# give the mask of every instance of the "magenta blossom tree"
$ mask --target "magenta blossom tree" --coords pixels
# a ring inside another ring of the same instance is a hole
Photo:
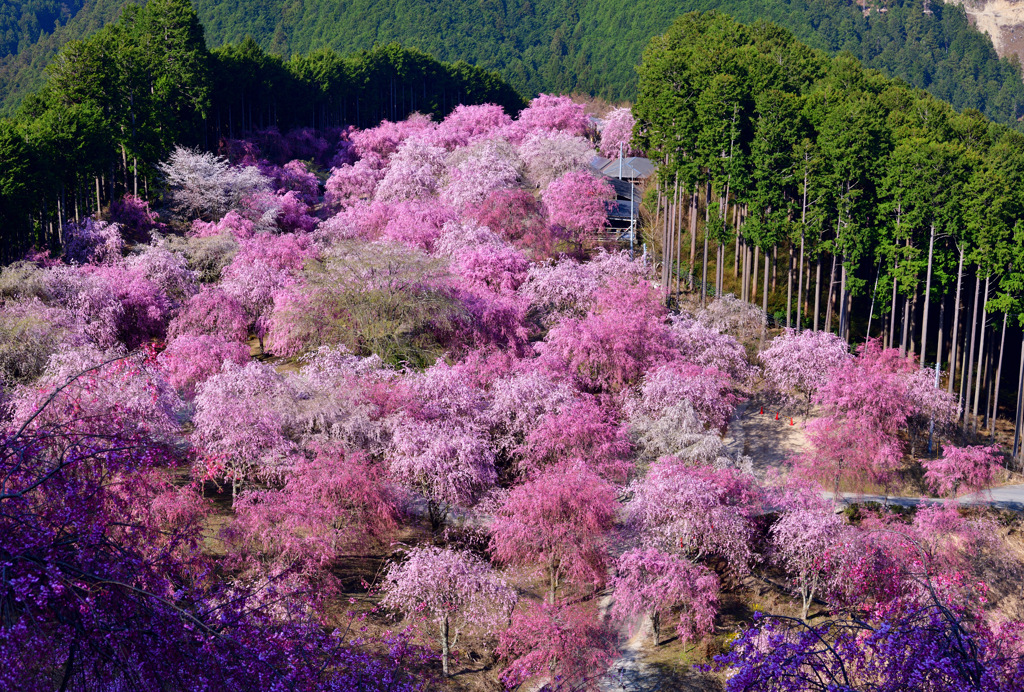
[[[310,459],[296,458],[283,475],[285,479],[282,487],[265,490],[245,490],[235,502],[236,521],[227,530],[227,538],[236,557],[248,558],[282,567],[293,565],[308,573],[330,567],[347,551],[386,543],[397,528],[402,504],[379,466],[370,462],[363,454],[350,452],[336,445],[318,445]]]
[[[499,509],[491,526],[490,553],[501,562],[515,564],[541,564],[548,582],[547,602],[554,605],[558,589],[563,579],[578,584],[602,585],[606,579],[606,562],[605,537],[614,520],[616,507],[614,487],[580,465],[567,464],[547,470],[534,479],[514,488]]]
[[[433,619],[439,627],[442,669],[446,677],[450,675],[451,649],[456,646],[461,632],[471,630],[490,632],[505,629],[517,599],[516,594],[485,561],[468,552],[430,546],[409,549],[404,561],[391,565],[384,582],[382,605],[402,612],[409,616],[423,614]]]
[[[541,94],[530,101],[528,107],[521,112],[518,119],[512,126],[512,130],[526,135],[531,132],[564,132],[581,137],[589,135],[593,126],[582,105],[573,101],[570,97],[545,94]]]
[[[809,608],[816,597],[821,595],[828,587],[832,580],[840,577],[836,573],[843,547],[844,522],[829,506],[818,509],[794,509],[784,512],[771,529],[772,550],[776,560],[791,576],[802,601],[801,619],[806,621]]]
[[[511,626],[502,633],[497,654],[510,663],[500,677],[511,690],[534,676],[545,676],[548,680],[546,687],[554,692],[578,692],[599,690],[598,683],[611,664],[617,652],[616,637],[584,604],[552,605],[546,602],[532,604],[513,613]]]
[[[600,135],[600,143],[599,150],[602,156],[613,159],[618,158],[620,154],[625,157],[639,155],[639,151],[633,149],[630,145],[632,138],[632,132],[635,121],[629,108],[619,108],[611,111],[604,117],[604,122]]]
[[[594,244],[594,235],[607,225],[607,212],[606,203],[614,199],[613,190],[608,183],[586,172],[569,172],[552,181],[543,194],[542,198],[548,214],[549,222],[565,230],[566,235],[579,247],[589,247]]]
[[[168,326],[167,335],[170,340],[183,335],[206,335],[217,336],[228,341],[244,342],[248,335],[248,320],[240,303],[221,288],[207,287],[188,300]]]
[[[833,371],[847,362],[850,358],[847,345],[841,338],[829,332],[799,331],[787,329],[784,333],[773,339],[768,348],[757,355],[763,365],[764,377],[774,390],[785,396],[794,392],[803,396],[809,406],[813,395],[827,383]]]
[[[240,343],[226,340],[219,336],[186,334],[171,340],[164,351],[158,357],[158,362],[166,374],[169,382],[185,397],[193,397],[197,386],[221,370],[224,362],[229,361],[241,366],[246,364],[250,358],[249,347]]]
[[[717,470],[709,466],[693,465],[666,456],[651,466],[646,476],[633,482],[629,488],[632,498],[627,507],[629,523],[640,533],[642,544],[666,551],[681,550],[696,560],[717,557],[725,560],[738,573],[746,573],[756,559],[754,548],[753,518],[763,505],[761,493],[752,476],[730,469]]]
[[[618,392],[639,382],[649,369],[672,360],[676,353],[674,338],[664,323],[666,311],[659,301],[657,291],[645,285],[631,286],[617,282],[597,292],[595,298],[597,305],[584,319],[569,318],[562,321],[549,331],[546,342],[538,347],[544,360],[554,371],[564,373],[573,378],[581,389],[590,392]]]
[[[926,460],[921,463],[926,470],[925,481],[936,494],[953,497],[962,491],[975,492],[982,491],[992,484],[1000,467],[998,453],[998,446],[975,446],[957,447],[945,444],[943,457],[937,459]]]
[[[519,155],[525,166],[527,180],[536,188],[546,188],[551,182],[568,173],[583,171],[594,157],[595,153],[591,142],[583,137],[577,136],[564,132],[535,132],[527,135],[519,148]]]
[[[712,632],[718,604],[719,581],[717,575],[708,568],[694,564],[679,555],[662,552],[654,548],[635,548],[624,553],[616,563],[616,575],[611,581],[614,597],[611,613],[617,620],[627,621],[640,616],[650,617],[654,646],[659,645],[662,627],[676,607],[682,607],[676,629],[679,639],[685,644],[698,636]]]

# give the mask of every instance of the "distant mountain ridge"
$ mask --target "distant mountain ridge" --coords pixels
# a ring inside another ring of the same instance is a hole
[[[1019,66],[999,57],[990,39],[972,26],[963,8],[932,0],[926,13],[922,0],[893,0],[884,3],[841,0],[642,0],[627,4],[612,0],[401,0],[390,2],[369,0],[193,0],[211,48],[252,35],[263,48],[287,56],[327,47],[346,53],[394,41],[420,49],[446,61],[462,59],[488,69],[497,69],[522,93],[582,91],[614,100],[634,97],[636,84],[635,68],[649,39],[665,30],[677,16],[692,10],[718,9],[747,24],[763,18],[787,28],[808,45],[833,53],[848,50],[866,65],[905,80],[960,108],[975,107],[997,121],[1011,124],[1024,114],[1024,89]],[[42,68],[64,41],[85,36],[115,18],[124,0],[87,0],[73,18],[17,54],[0,59],[0,111],[11,112],[24,94],[41,83]],[[5,7],[29,3],[5,0]]]

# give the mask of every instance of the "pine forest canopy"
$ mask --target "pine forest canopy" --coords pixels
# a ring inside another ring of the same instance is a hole
[[[747,24],[763,18],[786,28],[809,46],[833,53],[849,51],[866,66],[903,79],[962,109],[972,106],[998,122],[1013,123],[1024,113],[1024,85],[1017,65],[997,56],[989,38],[970,25],[962,8],[933,1],[925,13],[919,0],[889,0],[871,3],[873,9],[866,17],[861,3],[848,0],[690,0],[680,3],[656,0],[622,3],[611,0],[557,0],[541,3],[517,0],[500,3],[459,0],[438,4],[415,0],[396,3],[361,0],[346,3],[231,0],[196,0],[195,7],[211,47],[240,42],[250,35],[265,50],[288,58],[325,48],[348,53],[394,42],[422,50],[444,61],[465,60],[488,70],[497,70],[522,94],[585,92],[611,99],[634,99],[636,92],[636,68],[645,44],[685,11],[718,9]],[[117,17],[125,0],[77,0],[63,4],[57,27],[53,10],[38,0],[38,4],[7,3],[0,19],[0,112],[12,113],[25,95],[42,84],[44,67],[66,41],[86,37]]]
[[[830,57],[810,49],[776,26],[760,23],[747,27],[720,13],[688,13],[648,46],[640,72],[640,95],[634,108],[636,140],[660,166],[659,218],[663,221],[649,240],[666,254],[664,285],[705,284],[718,296],[724,284],[727,254],[740,286],[737,294],[791,325],[836,330],[849,343],[880,334],[888,345],[921,355],[922,365],[948,364],[948,391],[953,392],[955,373],[963,372],[960,395],[965,420],[998,391],[1007,326],[1024,323],[1024,136],[970,109],[958,114],[945,102],[863,67],[849,55]],[[760,257],[764,268],[761,301],[756,301]],[[697,241],[698,220],[704,225],[702,258]],[[776,273],[784,284],[772,297]],[[972,384],[971,371],[984,359],[977,378]],[[987,402],[980,412],[992,421]],[[665,213],[662,201],[677,211]]]

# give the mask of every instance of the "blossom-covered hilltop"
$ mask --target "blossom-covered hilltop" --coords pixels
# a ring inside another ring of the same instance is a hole
[[[178,148],[160,167],[167,187],[158,207],[133,196],[66,227],[62,257],[36,252],[0,271],[0,368],[4,381],[0,506],[0,689],[408,690],[517,687],[577,690],[632,684],[621,661],[663,657],[658,675],[694,675],[710,690],[1020,690],[1020,605],[1006,589],[1020,575],[1021,561],[992,515],[938,504],[900,513],[858,507],[839,515],[833,498],[845,491],[921,487],[946,496],[987,487],[1002,473],[994,448],[956,445],[957,402],[910,358],[870,340],[854,350],[828,332],[771,329],[762,310],[730,294],[699,310],[698,293],[669,296],[647,251],[632,256],[603,233],[614,188],[588,166],[597,154],[629,153],[630,111],[611,111],[599,133],[581,103],[543,94],[514,118],[496,105],[461,105],[438,123],[425,115],[321,135],[270,131],[221,143],[224,157]],[[800,429],[803,445],[785,465],[752,458],[736,440],[753,421]],[[919,463],[930,441],[943,451]]]

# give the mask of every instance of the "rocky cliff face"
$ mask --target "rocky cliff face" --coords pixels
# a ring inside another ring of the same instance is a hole
[[[1024,0],[947,0],[952,4],[963,5],[969,19],[977,28],[990,36],[996,50],[1000,56],[1016,55],[1024,64]]]

